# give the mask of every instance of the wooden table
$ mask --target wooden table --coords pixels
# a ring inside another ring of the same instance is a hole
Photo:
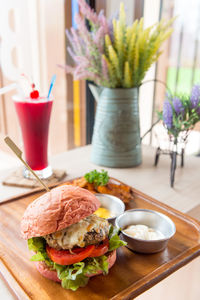
[[[109,175],[119,179],[153,197],[158,200],[194,217],[200,219],[200,158],[196,157],[186,157],[184,168],[178,168],[176,172],[175,184],[175,188],[171,189],[169,185],[169,175],[170,161],[169,157],[164,156],[160,158],[160,161],[156,169],[153,165],[155,149],[145,146],[143,148],[143,164],[137,168],[121,169],[114,169],[104,168],[109,171]],[[200,296],[199,280],[200,268],[200,259],[198,258],[193,261],[137,298],[139,300],[159,299],[159,295],[163,300],[167,299],[186,300],[198,300]],[[90,163],[90,152],[91,146],[84,147],[75,149],[52,157],[51,163],[54,168],[65,169],[68,174],[67,180],[84,174],[89,170],[102,168]],[[5,187],[0,184],[0,200],[28,191],[29,189]],[[11,299],[9,293],[6,289],[4,284],[0,281],[0,299]],[[0,172],[0,182],[11,170]],[[191,278],[189,286],[188,283],[188,278]]]

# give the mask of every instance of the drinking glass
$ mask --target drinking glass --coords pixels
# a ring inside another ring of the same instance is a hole
[[[49,125],[51,113],[52,108],[53,98],[47,99],[47,97],[40,97],[37,99],[32,99],[29,97],[22,98],[19,96],[14,96],[13,98],[21,129],[25,153],[25,159],[28,164],[36,173],[41,179],[46,179],[52,175],[52,169],[48,162],[48,139]],[[31,173],[25,167],[24,172],[24,177],[28,178],[32,178]]]

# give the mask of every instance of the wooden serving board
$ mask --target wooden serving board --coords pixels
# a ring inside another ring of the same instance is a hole
[[[107,276],[100,275],[90,279],[88,284],[85,288],[80,288],[75,292],[63,289],[59,284],[43,278],[29,259],[31,255],[27,247],[27,243],[20,236],[20,221],[25,209],[29,203],[44,192],[38,192],[22,195],[6,203],[0,204],[0,271],[2,276],[18,299],[28,299],[43,300],[58,299],[77,300],[132,299],[148,289],[199,255],[200,255],[200,223],[192,218],[169,207],[132,188],[135,199],[125,206],[127,209],[136,208],[145,208],[159,211],[169,216],[175,223],[177,231],[175,235],[170,241],[167,248],[162,252],[155,254],[137,254],[125,247],[120,248],[117,252],[117,261]]]

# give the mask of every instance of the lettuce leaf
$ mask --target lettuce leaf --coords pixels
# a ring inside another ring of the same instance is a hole
[[[44,261],[52,270],[56,270],[58,277],[61,281],[62,288],[69,289],[76,291],[80,287],[87,285],[89,279],[85,274],[94,274],[98,271],[101,270],[104,274],[108,274],[108,265],[107,256],[105,255],[99,257],[91,258],[86,258],[84,261],[73,264],[74,265],[65,266],[54,263],[48,256],[46,252],[46,240],[42,237],[35,237],[28,240],[28,249],[37,253],[31,257],[31,261]]]
[[[128,245],[127,244],[127,243],[121,240],[120,239],[119,235],[120,231],[121,230],[117,228],[110,224],[109,231],[109,251],[112,251],[122,246]]]
[[[76,291],[79,287],[83,287],[86,286],[89,280],[89,278],[82,274],[78,274],[80,275],[77,275],[75,280],[67,279],[66,277],[62,279],[61,284],[63,288],[67,289],[71,289],[72,291]]]
[[[99,257],[88,258],[84,261],[86,262],[85,265],[84,272],[89,275],[92,274],[96,274],[96,272],[100,270],[102,271],[104,275],[108,274],[108,263],[107,256],[105,255],[103,255]]]
[[[61,281],[61,284],[63,288],[68,289],[75,291],[80,287],[81,287],[85,286],[88,282],[89,279],[86,275],[85,277],[84,270],[85,264],[84,262],[80,262],[75,264],[67,266],[63,266],[54,263],[54,268],[57,272],[58,277]]]
[[[36,251],[34,252],[45,249],[45,242],[44,238],[38,237],[34,237],[29,239],[28,240],[28,246],[29,250]]]
[[[45,262],[48,266],[52,266],[54,264],[48,256],[46,250],[46,242],[44,238],[42,237],[34,237],[30,239],[28,239],[28,246],[29,250],[36,252],[36,254],[32,256],[30,260],[33,261],[45,261]]]
[[[34,237],[28,240],[28,249],[37,253],[31,257],[31,261],[44,261],[52,270],[56,270],[58,277],[61,281],[62,288],[69,289],[76,291],[80,287],[87,285],[89,279],[86,275],[96,274],[100,269],[104,275],[108,274],[108,263],[107,256],[103,255],[99,257],[93,257],[87,258],[82,261],[71,265],[65,266],[54,263],[48,256],[46,250],[46,240],[42,237]],[[122,246],[127,244],[119,239],[119,230],[111,225],[110,224],[109,233],[109,252]]]
[[[70,289],[74,291],[76,291],[79,287],[83,287],[88,284],[89,277],[85,276],[88,275],[92,274],[96,274],[97,271],[102,270],[103,274],[108,274],[108,263],[107,258],[104,254],[103,256],[94,258],[88,258],[81,262],[73,264],[74,265],[65,266],[61,266],[57,264],[54,264],[54,268],[57,272],[58,276],[61,281],[61,284],[63,288]]]

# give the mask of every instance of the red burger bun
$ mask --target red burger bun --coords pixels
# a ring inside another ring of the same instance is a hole
[[[46,278],[47,278],[53,281],[58,282],[60,283],[61,281],[57,276],[57,272],[49,269],[49,267],[44,263],[46,262],[40,261],[34,261],[34,263],[37,269],[41,274],[43,276]]]
[[[23,217],[21,223],[21,234],[24,239],[30,239],[28,238],[43,236],[63,229],[73,224],[78,222],[82,219],[92,214],[99,208],[100,204],[99,200],[92,193],[85,189],[81,188],[77,186],[67,185],[63,185],[53,189],[51,191],[44,194],[31,203],[26,209]]]
[[[60,283],[61,281],[57,276],[57,272],[53,270],[50,270],[48,266],[42,261],[36,261],[34,262],[37,269],[41,274],[43,276],[46,278]],[[109,264],[108,268],[110,269],[114,264],[116,260],[116,249],[108,254],[108,264]],[[100,270],[95,274],[89,274],[86,276],[91,277],[96,276],[102,274],[102,271]]]

